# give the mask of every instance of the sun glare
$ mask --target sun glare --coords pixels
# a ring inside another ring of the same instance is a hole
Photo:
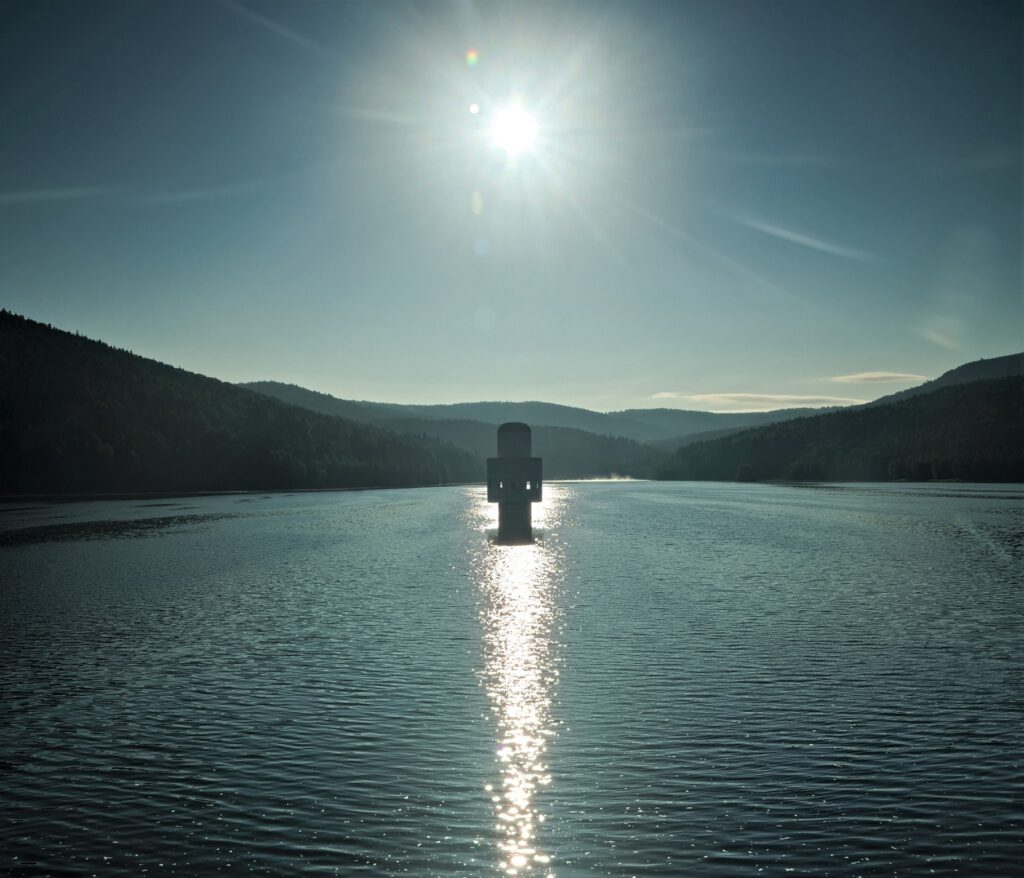
[[[490,137],[494,144],[504,150],[511,158],[532,151],[537,141],[537,124],[534,116],[517,104],[498,113],[490,129]]]

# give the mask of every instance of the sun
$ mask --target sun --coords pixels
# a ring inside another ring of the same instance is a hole
[[[538,126],[534,116],[517,103],[496,114],[489,132],[491,140],[495,145],[506,152],[510,158],[534,151],[537,141]]]

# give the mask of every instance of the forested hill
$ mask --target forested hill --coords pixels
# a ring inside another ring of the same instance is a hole
[[[408,436],[304,410],[239,387],[179,369],[0,310],[0,493],[143,492],[420,485],[481,480],[484,468],[480,459],[445,442]]]
[[[652,477],[665,458],[664,453],[636,441],[618,436],[602,435],[562,426],[532,425],[533,453],[543,458],[545,478],[586,478],[613,476]],[[476,420],[427,418],[410,415],[419,407],[394,406],[344,400],[296,386],[272,382],[255,382],[244,386],[284,401],[326,414],[339,414],[393,430],[445,440],[482,458],[496,454],[496,428],[494,424]],[[462,410],[458,405],[450,410]]]
[[[736,478],[826,481],[862,481],[954,479],[969,481],[1024,481],[1024,377],[1009,377],[949,386],[884,405],[869,406],[779,423],[680,448],[661,472],[661,478],[691,480],[732,480]]]

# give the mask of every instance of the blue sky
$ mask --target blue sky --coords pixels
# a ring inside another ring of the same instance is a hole
[[[342,3],[264,0],[42,2],[0,5],[0,304],[19,313],[224,380],[279,379],[348,398],[411,402],[539,399],[605,410],[658,406],[724,411],[872,399],[963,363],[1024,349],[1021,261],[1022,11],[1018,3],[916,2]],[[531,147],[513,156],[493,135],[494,123],[512,105],[531,115],[537,130]]]

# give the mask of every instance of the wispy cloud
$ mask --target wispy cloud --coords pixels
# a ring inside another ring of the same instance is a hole
[[[727,393],[689,394],[669,391],[652,394],[652,399],[685,401],[705,405],[724,406],[726,411],[743,412],[768,411],[779,408],[796,407],[816,408],[830,406],[852,405],[866,403],[866,399],[821,395],[770,394],[733,392]]]
[[[915,374],[884,371],[870,371],[830,377],[830,381],[842,383],[905,383],[926,381],[926,376]]]
[[[965,160],[962,164],[964,168],[969,171],[984,173],[988,172],[999,171],[1015,168],[1021,164],[1021,155],[1011,147],[1003,146],[990,149]]]
[[[84,200],[105,195],[115,191],[112,187],[75,187],[73,188],[57,188],[0,192],[0,204],[5,205]]]
[[[221,5],[256,25],[265,29],[304,49],[324,58],[332,59],[333,55],[321,45],[274,20],[252,10],[236,0],[219,0]]]
[[[732,164],[751,166],[788,168],[808,168],[837,167],[843,164],[839,157],[809,153],[760,153],[725,151],[714,151],[707,153],[714,159]]]
[[[933,317],[917,328],[917,332],[923,337],[932,343],[951,351],[962,352],[964,347],[960,339],[961,333],[960,321],[954,318],[940,317]]]
[[[974,174],[989,174],[1018,169],[1022,160],[1018,150],[1007,144],[994,144],[974,154],[955,159],[943,158],[921,163],[920,170],[926,173],[941,175]]]
[[[145,204],[156,205],[173,205],[201,201],[216,200],[253,194],[267,189],[274,185],[275,180],[256,180],[239,183],[229,184],[221,186],[158,192],[144,196],[142,200]]]
[[[122,187],[102,186],[56,188],[0,192],[0,206],[26,205],[82,201],[114,195],[118,195],[118,201],[123,204],[170,205],[237,197],[254,194],[268,189],[280,183],[283,178],[275,177],[214,186],[172,190],[134,190]]]
[[[769,223],[742,216],[731,216],[733,220],[739,224],[777,238],[835,256],[858,261],[874,261],[875,257],[871,254],[865,251],[849,247]]]
[[[649,222],[669,235],[737,274],[786,299],[799,302],[799,297],[787,289],[781,287],[734,259],[712,247],[703,243],[687,232],[650,211],[620,196],[617,201],[624,209]]]

